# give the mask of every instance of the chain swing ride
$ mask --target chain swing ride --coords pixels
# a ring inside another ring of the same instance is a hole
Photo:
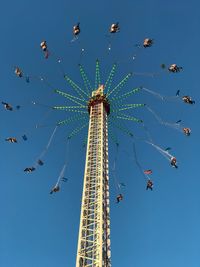
[[[118,150],[119,143],[112,129],[119,129],[131,138],[133,146],[133,154],[135,163],[141,172],[146,182],[146,189],[153,190],[153,182],[150,177],[152,170],[143,168],[138,159],[134,140],[140,139],[127,129],[122,122],[135,122],[140,124],[147,133],[147,137],[142,140],[143,141],[157,150],[163,157],[167,159],[172,167],[178,168],[176,157],[170,153],[170,148],[162,148],[153,142],[143,120],[132,115],[131,111],[137,108],[145,108],[155,119],[161,125],[166,126],[179,131],[189,137],[191,133],[191,129],[187,127],[183,127],[180,119],[176,122],[165,122],[150,106],[143,103],[131,103],[127,102],[137,93],[143,91],[163,101],[181,101],[187,104],[196,104],[189,95],[180,96],[180,90],[178,90],[175,96],[169,97],[164,96],[159,93],[144,87],[135,87],[125,91],[127,83],[136,73],[129,73],[125,75],[117,85],[113,86],[113,81],[117,70],[118,64],[113,64],[105,82],[101,80],[100,64],[99,60],[96,60],[95,77],[95,84],[91,85],[83,66],[79,64],[79,70],[84,86],[80,86],[76,83],[65,73],[64,78],[75,94],[53,88],[54,93],[67,99],[72,105],[57,105],[49,108],[54,111],[63,111],[73,115],[68,115],[66,119],[57,122],[50,136],[46,146],[33,165],[25,168],[23,172],[30,173],[36,171],[38,167],[44,165],[44,158],[57,132],[60,127],[78,122],[80,125],[72,130],[67,139],[67,143],[84,129],[88,127],[88,134],[86,143],[86,156],[81,209],[79,232],[76,262],[76,267],[111,267],[110,218],[109,173],[108,148],[108,137],[114,142]],[[65,176],[67,161],[66,159],[55,184],[49,194],[57,193],[61,189],[61,184],[69,180]],[[121,188],[126,186],[123,182],[119,182],[116,173],[116,155],[112,171],[117,190],[117,194],[116,199],[118,203],[123,200],[123,196],[121,192]],[[120,31],[119,22],[112,24],[109,30],[109,43],[108,50],[112,50],[111,41],[112,36]],[[16,76],[30,84],[33,78],[27,75],[17,66],[15,66],[15,72]],[[40,46],[44,54],[46,60],[54,54],[49,51],[46,41],[42,41]],[[154,40],[149,38],[145,38],[142,44],[137,45],[137,49],[148,48],[154,44]],[[79,22],[73,28],[73,38],[71,42],[78,40],[81,31]],[[2,101],[3,108],[7,111],[19,110],[22,107],[19,105],[15,107],[7,102]],[[173,64],[168,67],[167,72],[176,73],[182,71],[182,67]],[[15,136],[5,138],[5,142],[15,143],[19,143],[19,138]],[[52,86],[43,77],[38,77],[39,80],[52,89]],[[26,133],[21,136],[22,141],[27,141],[29,137]],[[32,101],[33,105],[40,105],[39,103]],[[56,60],[61,67],[61,60]],[[165,69],[166,67],[163,63],[161,68]]]

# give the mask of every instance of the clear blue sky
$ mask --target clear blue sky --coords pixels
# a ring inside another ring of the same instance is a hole
[[[165,72],[153,78],[148,76],[135,76],[123,90],[128,91],[132,88],[142,85],[163,95],[174,95],[179,88],[182,94],[190,94],[197,102],[192,107],[181,102],[163,102],[148,94],[142,92],[132,97],[131,103],[148,103],[164,120],[173,122],[182,119],[183,124],[193,129],[190,138],[177,131],[158,124],[153,116],[144,107],[134,111],[136,116],[144,120],[155,142],[163,147],[172,146],[172,152],[177,158],[179,166],[177,170],[170,167],[169,162],[152,147],[142,142],[136,142],[137,154],[143,169],[153,169],[152,178],[155,184],[153,193],[145,190],[145,182],[133,159],[132,139],[122,133],[116,132],[120,144],[117,165],[117,178],[127,184],[123,190],[124,200],[119,206],[115,204],[116,191],[112,174],[110,178],[111,194],[111,222],[112,266],[117,267],[200,267],[199,245],[200,233],[199,154],[199,104],[200,100],[199,85],[199,45],[200,41],[199,28],[200,21],[199,14],[200,5],[198,1],[161,1],[157,0],[115,1],[62,1],[31,1],[20,0],[1,3],[0,16],[1,48],[0,53],[0,76],[1,100],[15,105],[21,105],[21,109],[10,112],[1,107],[0,113],[1,127],[0,137],[1,155],[1,188],[0,201],[1,209],[0,232],[0,267],[71,267],[75,266],[85,154],[82,144],[86,134],[86,130],[71,141],[68,153],[68,163],[65,176],[69,178],[68,183],[64,184],[60,192],[54,195],[48,193],[55,183],[64,163],[66,137],[73,128],[60,127],[44,159],[45,165],[31,174],[25,174],[22,169],[33,164],[45,147],[57,121],[66,118],[62,112],[49,111],[48,107],[31,105],[31,100],[48,106],[65,104],[65,99],[53,93],[52,89],[34,78],[43,75],[55,89],[71,90],[62,77],[55,59],[61,56],[64,71],[80,85],[81,81],[77,65],[80,61],[81,48],[85,49],[81,62],[84,66],[90,78],[94,80],[95,60],[99,57],[102,70],[102,80],[106,79],[113,62],[120,62],[114,85],[130,71],[136,72],[159,73],[161,63],[169,64],[176,63],[185,69],[177,75],[171,75]],[[112,39],[112,50],[108,53],[109,39],[106,35],[110,24],[118,21],[122,30]],[[151,49],[140,49],[134,61],[135,44],[141,43],[145,37],[152,37],[156,41]],[[18,64],[30,77],[29,84],[15,76],[13,69]],[[81,34],[78,41],[71,43],[72,35],[72,27],[77,22],[81,23]],[[52,55],[45,61],[39,46],[44,38],[47,42]],[[144,131],[139,124],[129,122],[125,125],[134,133],[144,136]],[[19,138],[18,144],[8,144],[4,139],[10,136],[15,136]],[[110,143],[110,168],[116,155],[114,146]],[[26,132],[29,141],[23,142],[21,137]],[[49,127],[34,128],[36,124],[49,125]]]

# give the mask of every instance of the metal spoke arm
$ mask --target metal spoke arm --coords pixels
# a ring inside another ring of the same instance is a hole
[[[126,93],[116,97],[112,97],[110,100],[111,102],[114,101],[121,102],[131,96],[131,95],[136,93],[140,91],[142,89],[140,88],[135,88],[130,91]]]
[[[83,105],[83,103],[78,102],[81,101],[85,103],[86,103],[86,100],[84,100],[80,98],[74,96],[62,91],[56,89],[54,92],[62,96],[75,103],[81,105]]]
[[[75,136],[83,129],[87,126],[88,126],[88,122],[84,124],[80,127],[75,128],[68,136],[67,139],[70,139]]]
[[[139,107],[143,107],[146,105],[144,104],[126,104],[124,105],[118,106],[118,109],[112,109],[112,112],[117,112],[131,109]]]
[[[79,66],[79,68],[81,76],[83,80],[85,87],[87,91],[87,95],[89,96],[92,89],[92,87],[90,83],[89,79],[88,79],[83,67],[80,63]]]
[[[71,109],[65,109],[67,108],[60,106],[55,107],[57,106],[53,107],[54,108],[52,109],[65,111],[74,112],[88,114],[88,113],[87,111],[77,110],[79,109],[75,109],[69,108]]]
[[[85,95],[87,100],[88,96],[84,91],[85,90],[83,90],[74,82],[66,75],[64,75],[64,77],[66,80],[70,85],[76,92],[81,98],[85,100],[84,96],[82,95]]]
[[[111,87],[114,75],[116,71],[117,64],[114,64],[111,70],[107,80],[106,81],[105,85],[105,89],[107,89],[107,94],[108,94]]]
[[[74,115],[76,116],[72,116],[67,119],[57,122],[57,124],[58,126],[63,125],[67,125],[73,122],[75,122],[79,120],[84,120],[88,118],[88,116],[84,115]]]
[[[100,85],[100,71],[99,64],[99,60],[96,60],[96,65],[95,80],[95,89],[99,87]]]
[[[125,78],[120,81],[117,86],[112,89],[111,92],[107,93],[107,97],[115,92],[114,96],[116,96],[120,90],[120,89],[124,87],[127,82],[132,75],[132,73],[130,73],[126,75]]]

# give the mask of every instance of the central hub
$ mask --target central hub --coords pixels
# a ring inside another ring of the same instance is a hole
[[[103,103],[105,109],[107,113],[108,116],[110,113],[110,104],[106,96],[106,93],[105,95],[103,91],[104,89],[104,85],[100,85],[98,89],[92,92],[92,97],[89,99],[88,104],[88,110],[89,114],[90,112],[91,107],[92,107],[99,103]]]

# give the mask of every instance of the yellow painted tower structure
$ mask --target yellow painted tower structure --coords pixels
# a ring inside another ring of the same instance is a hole
[[[104,93],[104,87],[102,84],[99,88],[92,92],[92,95],[88,102],[88,110],[90,117],[88,133],[88,138],[86,156],[84,179],[81,208],[80,225],[79,230],[78,245],[76,263],[76,267],[111,267],[110,220],[109,182],[108,159],[108,126],[107,119],[110,112],[110,106],[105,94]]]

